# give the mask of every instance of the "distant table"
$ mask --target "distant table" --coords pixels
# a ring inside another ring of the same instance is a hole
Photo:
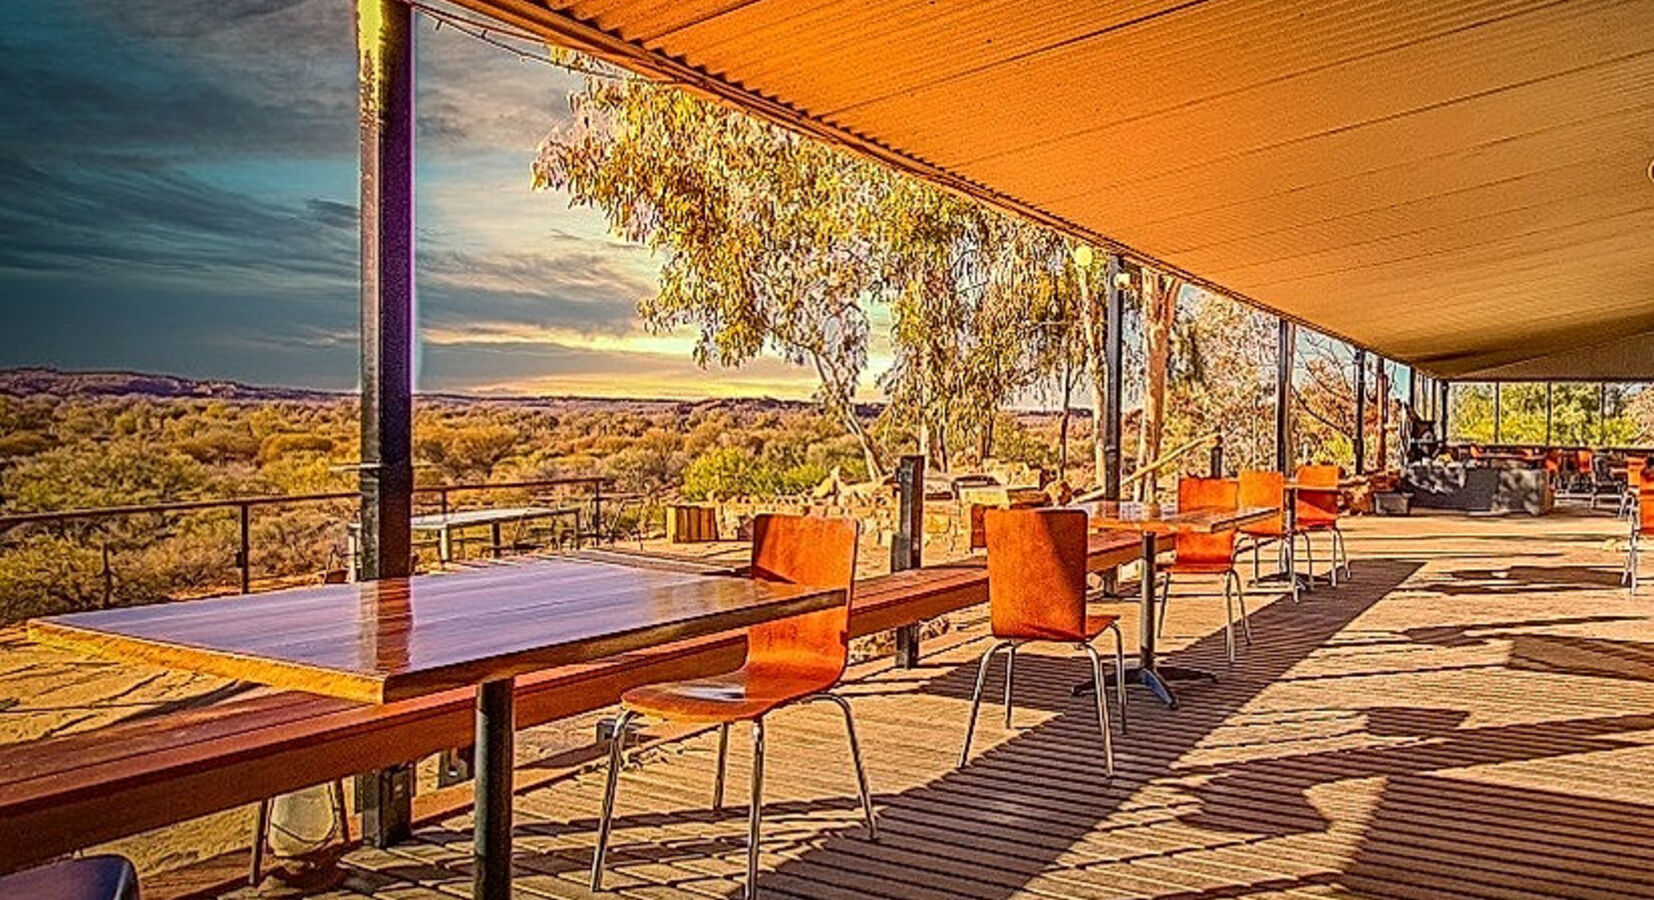
[[[1175,708],[1178,702],[1169,681],[1211,679],[1211,674],[1201,670],[1156,666],[1156,602],[1155,579],[1159,536],[1164,535],[1218,533],[1267,518],[1279,510],[1274,507],[1252,507],[1233,510],[1202,509],[1179,512],[1175,507],[1157,504],[1110,501],[1092,501],[1074,504],[1087,513],[1090,528],[1094,530],[1128,530],[1140,532],[1142,542],[1141,556],[1144,574],[1140,580],[1141,613],[1139,663],[1127,676],[1148,689],[1168,707]]]
[[[560,558],[453,573],[73,614],[30,620],[27,632],[38,641],[118,660],[161,665],[374,704],[422,696],[460,687],[477,686],[475,754],[476,762],[475,897],[502,900],[510,895],[511,820],[514,677],[537,669],[592,660],[829,608],[844,603],[844,591],[579,559]]]
[[[415,516],[410,521],[411,532],[433,534],[438,538],[439,561],[444,564],[452,560],[452,534],[456,529],[486,525],[490,526],[493,555],[500,555],[502,544],[501,526],[508,523],[519,523],[568,515],[574,516],[576,534],[580,529],[578,507],[529,507],[488,508]],[[353,522],[349,531],[349,581],[355,581],[357,577],[357,561],[359,557],[359,525]]]

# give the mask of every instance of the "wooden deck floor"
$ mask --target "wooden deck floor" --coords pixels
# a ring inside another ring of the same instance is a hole
[[[1317,591],[1297,606],[1267,595],[1253,597],[1254,643],[1233,667],[1223,663],[1220,602],[1207,587],[1174,595],[1168,630],[1172,661],[1218,670],[1220,682],[1186,687],[1181,709],[1167,711],[1134,692],[1129,734],[1116,741],[1119,776],[1104,778],[1093,708],[1068,690],[1086,671],[1079,658],[1020,654],[1013,728],[1004,728],[1001,709],[986,706],[969,766],[955,770],[980,636],[928,659],[919,671],[882,671],[846,688],[856,711],[883,833],[877,844],[864,840],[837,711],[824,707],[785,710],[770,721],[762,892],[776,898],[1157,898],[1654,898],[1654,592],[1632,599],[1617,584],[1618,557],[1604,542],[1620,530],[1607,519],[1554,517],[1542,520],[1368,519],[1350,524],[1356,583]],[[664,900],[739,896],[745,842],[747,741],[733,740],[730,802],[720,815],[709,811],[715,736],[705,733],[645,751],[623,776],[607,896]],[[519,896],[582,897],[601,789],[599,773],[589,771],[519,795],[516,837]],[[392,850],[358,849],[344,858],[346,877],[318,897],[468,897],[469,818],[457,817]],[[988,697],[997,702],[1000,668],[994,666]]]

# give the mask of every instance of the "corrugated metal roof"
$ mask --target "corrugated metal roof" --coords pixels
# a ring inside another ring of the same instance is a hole
[[[1529,376],[1650,378],[1654,351],[1654,0],[1459,0],[1125,0],[1109,3],[1030,3],[1025,0],[700,0],[685,2],[459,0],[462,5],[726,101],[1157,264],[1383,354],[1451,379],[1525,370]],[[1585,349],[1611,341],[1646,349],[1603,356]]]

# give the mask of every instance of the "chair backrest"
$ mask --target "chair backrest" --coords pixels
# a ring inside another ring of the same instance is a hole
[[[848,621],[854,586],[859,526],[854,519],[766,514],[754,518],[751,577],[761,580],[845,589],[845,602],[842,606],[759,625],[749,628],[747,659],[748,666],[772,666],[837,680],[844,670],[848,656]]]
[[[1284,494],[1285,478],[1283,473],[1272,471],[1241,471],[1238,477],[1238,504],[1240,508],[1273,507],[1279,510],[1284,507]],[[1284,512],[1278,512],[1272,516],[1243,527],[1242,531],[1250,534],[1279,535],[1284,532]]]
[[[1635,492],[1639,490],[1646,464],[1646,457],[1628,457],[1626,461],[1627,471],[1627,477],[1626,484],[1629,491]]]
[[[1300,523],[1308,522],[1337,521],[1339,494],[1326,492],[1303,492],[1298,495],[1297,512]],[[1341,468],[1336,465],[1303,465],[1296,470],[1294,481],[1304,485],[1326,487],[1337,487],[1342,476]]]
[[[1087,516],[1082,510],[1055,508],[990,509],[985,512],[991,629],[995,637],[1019,639],[1084,640],[1088,526]]]
[[[1238,508],[1239,486],[1235,480],[1220,478],[1184,477],[1178,481],[1178,511],[1207,510],[1233,511]],[[1175,543],[1177,562],[1184,563],[1230,562],[1233,558],[1236,531],[1232,529],[1212,534],[1183,534],[1178,536]]]
[[[1638,487],[1638,531],[1645,536],[1654,536],[1654,478],[1644,477]]]

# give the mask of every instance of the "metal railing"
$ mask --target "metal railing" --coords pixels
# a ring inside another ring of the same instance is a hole
[[[249,593],[251,589],[251,514],[254,507],[316,503],[361,499],[357,490],[291,495],[263,495],[64,510],[0,514],[0,536],[14,528],[29,525],[52,525],[74,522],[93,523],[139,515],[234,509],[238,516],[239,540],[234,564],[239,571],[239,593]],[[601,523],[603,488],[613,480],[605,476],[581,476],[506,482],[482,482],[414,487],[415,496],[437,494],[440,511],[445,515],[449,512],[449,495],[453,493],[492,490],[528,490],[561,487],[590,486],[593,509],[592,523]]]

